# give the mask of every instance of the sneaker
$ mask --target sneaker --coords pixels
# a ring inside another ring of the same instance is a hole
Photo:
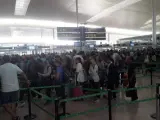
[[[20,118],[21,117],[17,116],[16,120],[20,120]]]
[[[132,97],[131,101],[135,101],[138,100],[138,97],[137,97],[133,99]]]
[[[18,105],[19,109],[20,108],[24,107],[25,103],[26,102],[20,102]]]
[[[101,101],[98,99],[93,102],[98,103]]]
[[[14,118],[11,119],[14,120],[20,120],[20,117],[18,116]]]
[[[45,106],[50,104],[52,102],[50,101],[46,101],[44,104]]]

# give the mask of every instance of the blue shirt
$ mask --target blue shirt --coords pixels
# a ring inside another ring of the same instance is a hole
[[[61,82],[64,81],[64,71],[62,66],[60,66],[56,68],[58,69],[56,70],[58,74],[59,72],[60,78],[59,79]]]

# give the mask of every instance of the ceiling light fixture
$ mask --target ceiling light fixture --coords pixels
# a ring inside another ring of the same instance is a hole
[[[14,15],[25,16],[29,5],[31,0],[16,0],[15,8],[15,12]]]
[[[113,5],[113,6],[106,9],[94,16],[88,20],[86,21],[89,22],[94,22],[104,17],[109,15],[114,12],[129,6],[138,2],[142,0],[125,0],[115,5]]]

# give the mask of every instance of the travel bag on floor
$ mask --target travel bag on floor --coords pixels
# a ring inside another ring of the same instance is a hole
[[[131,91],[126,91],[126,97],[138,98],[137,97],[137,90],[129,90]]]
[[[126,97],[131,97],[131,91],[126,91]]]
[[[80,87],[82,86],[75,86],[77,87],[73,88],[73,97],[79,97],[84,95],[83,92],[82,88]]]
[[[72,93],[72,97],[79,97],[84,95],[83,92],[82,87],[79,85],[77,85],[77,75],[76,74],[75,79],[74,83],[75,81],[75,86],[72,90],[73,94]]]

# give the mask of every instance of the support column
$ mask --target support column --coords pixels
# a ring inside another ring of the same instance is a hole
[[[108,45],[110,42],[110,33],[108,33]]]
[[[78,12],[79,12],[78,9],[78,0],[76,0],[76,16],[77,28],[79,23],[79,19]]]
[[[156,48],[157,44],[156,33],[156,0],[152,0],[152,39],[153,41],[152,42],[153,46],[152,44],[153,48]]]
[[[78,0],[76,0],[76,16],[77,28],[78,30],[79,24],[79,17],[78,4]],[[81,44],[80,52],[82,49],[82,45],[81,32],[82,32],[80,28],[80,32],[79,30],[80,34],[80,40],[79,40]]]

